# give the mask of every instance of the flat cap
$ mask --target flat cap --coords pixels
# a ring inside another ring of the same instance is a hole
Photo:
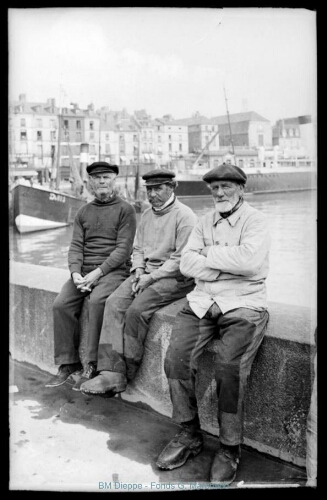
[[[174,172],[163,169],[155,169],[143,175],[142,177],[145,181],[145,186],[153,186],[167,183],[171,182],[174,178],[175,177],[175,173]]]
[[[99,162],[95,162],[90,165],[89,164],[86,168],[87,172],[89,175],[101,173],[111,173],[109,172],[115,173],[118,175],[119,171],[119,167],[116,165],[110,165],[110,164],[106,162],[101,161]]]
[[[247,179],[245,172],[240,168],[234,165],[224,163],[216,167],[215,167],[205,174],[202,178],[205,182],[210,183],[216,181],[228,180],[234,182],[245,184]]]

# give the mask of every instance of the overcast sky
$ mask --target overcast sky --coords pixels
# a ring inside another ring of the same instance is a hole
[[[18,100],[19,94],[26,94],[27,100],[45,102],[49,98],[56,98],[57,105],[63,106],[75,101],[83,109],[92,102],[97,109],[104,105],[114,110],[126,108],[129,113],[144,108],[154,118],[170,113],[175,119],[188,117],[197,111],[208,117],[226,114],[225,85],[229,113],[255,111],[274,123],[277,119],[307,114],[316,115],[317,60],[316,55],[316,12],[304,9],[270,8],[125,8],[61,8],[12,9],[8,10],[9,48],[9,100]]]

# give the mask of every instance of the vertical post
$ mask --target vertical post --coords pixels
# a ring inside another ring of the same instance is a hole
[[[81,143],[80,150],[80,176],[83,181],[86,179],[86,168],[88,164],[89,144],[85,143]]]
[[[140,154],[141,140],[140,136],[141,132],[139,130],[138,137],[138,160],[136,165],[135,180],[135,184],[134,197],[135,201],[136,201],[138,197],[139,185],[139,172]]]
[[[60,164],[61,150],[60,152],[61,146],[61,137],[62,121],[61,110],[59,110],[58,123],[58,144],[57,149],[56,168],[56,189],[58,190],[60,186],[61,178]]]

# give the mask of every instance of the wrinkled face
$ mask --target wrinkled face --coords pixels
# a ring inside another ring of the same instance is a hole
[[[155,208],[160,208],[170,197],[173,191],[172,187],[166,184],[159,184],[161,185],[152,186],[148,186],[146,187],[147,195],[149,201],[151,205]]]
[[[89,177],[91,186],[94,192],[95,197],[100,200],[104,200],[112,194],[115,184],[116,173],[112,172],[107,172],[103,173],[91,174]]]
[[[231,181],[215,181],[211,182],[209,187],[212,193],[216,209],[220,213],[229,212],[236,205],[240,198],[243,194],[244,190],[243,186]]]

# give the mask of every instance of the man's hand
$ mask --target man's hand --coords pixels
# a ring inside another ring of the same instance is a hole
[[[208,246],[204,247],[200,252],[200,255],[202,255],[206,257],[207,257],[209,249],[210,249],[210,246]]]
[[[100,268],[96,268],[96,269],[87,274],[83,279],[80,275],[80,279],[75,281],[79,281],[77,283],[75,282],[74,275],[79,274],[77,273],[73,273],[73,279],[75,284],[79,290],[83,292],[87,291],[91,291],[92,289],[103,274]]]
[[[85,283],[85,278],[82,277],[80,273],[75,272],[73,273],[72,274],[72,278],[74,283],[77,288]]]
[[[134,294],[136,295],[142,292],[148,287],[156,281],[150,276],[152,275],[148,274],[142,274],[139,278],[137,282],[135,284],[135,288],[133,284]]]
[[[140,278],[145,272],[144,268],[136,268],[134,275],[134,277],[132,281],[132,295],[136,295],[136,287]]]

